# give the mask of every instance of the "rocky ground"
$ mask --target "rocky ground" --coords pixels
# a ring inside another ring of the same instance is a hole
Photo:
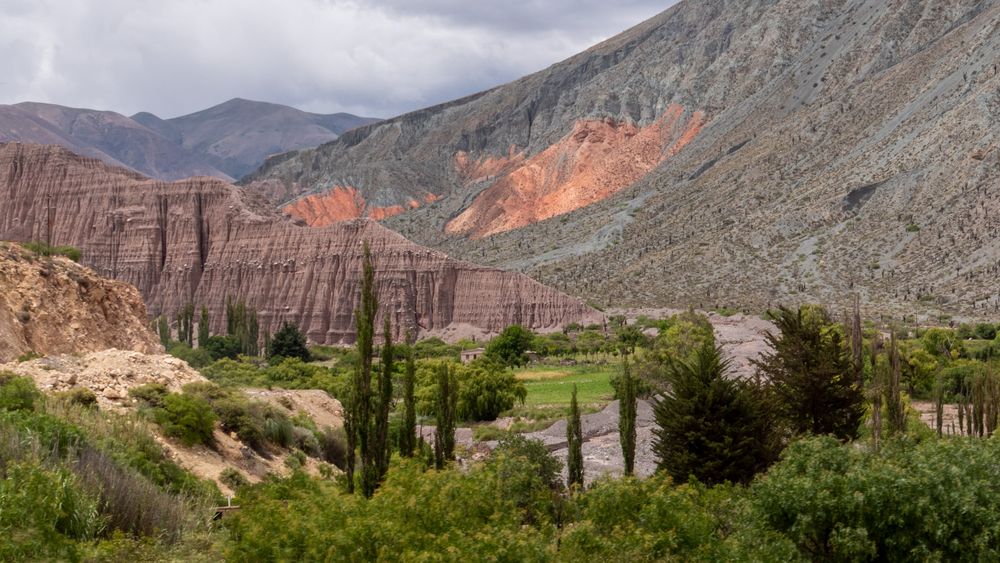
[[[28,352],[41,355],[96,351],[110,348],[129,349],[150,353],[163,351],[158,340],[148,327],[145,306],[139,293],[130,285],[100,277],[89,269],[61,256],[43,257],[12,243],[0,242],[0,362],[10,361]]]

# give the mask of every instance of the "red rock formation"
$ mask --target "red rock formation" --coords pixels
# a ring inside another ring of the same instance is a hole
[[[302,220],[308,225],[314,227],[325,227],[341,221],[365,217],[378,221],[403,213],[407,210],[402,204],[382,207],[368,206],[360,192],[354,187],[336,186],[327,192],[305,196],[281,208],[286,214]],[[411,199],[406,203],[410,209],[417,209],[421,204],[417,199]],[[434,194],[427,194],[424,198],[425,203],[431,203],[437,199]]]
[[[101,274],[134,284],[142,292],[151,315],[172,314],[188,302],[208,306],[215,331],[223,329],[225,296],[243,298],[259,312],[262,329],[273,329],[284,320],[296,322],[313,342],[350,342],[353,338],[353,315],[358,294],[363,242],[372,246],[381,309],[391,314],[396,328],[431,332],[466,324],[492,333],[516,322],[533,329],[553,329],[570,322],[591,322],[600,315],[580,302],[524,276],[456,261],[438,252],[417,245],[369,220],[342,222],[323,228],[300,227],[270,211],[267,205],[221,179],[196,178],[170,183],[154,180],[52,147],[6,143],[0,151],[0,238],[19,240],[44,239],[47,210],[51,208],[53,243],[74,245],[83,251],[83,261]]]
[[[695,137],[701,128],[704,116],[701,112],[695,112],[685,121],[682,106],[672,105],[657,121],[643,128],[609,119],[580,121],[566,137],[525,161],[480,194],[466,210],[448,223],[444,229],[450,234],[466,234],[478,238],[515,229],[583,207],[604,199],[633,184],[666,159],[676,154]],[[504,168],[502,164],[492,161],[470,165],[466,156],[461,154],[455,159],[464,170],[475,170],[470,176]]]

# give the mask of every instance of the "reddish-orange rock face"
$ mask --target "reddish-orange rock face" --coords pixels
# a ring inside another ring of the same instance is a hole
[[[285,320],[297,323],[313,342],[351,342],[353,338],[364,242],[372,248],[380,313],[390,315],[398,332],[407,329],[423,334],[469,326],[483,333],[497,332],[514,323],[533,329],[554,329],[572,322],[600,322],[600,315],[581,302],[519,274],[471,265],[418,245],[370,220],[341,221],[327,227],[310,228],[297,226],[252,195],[219,179],[194,178],[172,183],[157,181],[52,147],[0,143],[0,240],[44,240],[50,212],[52,243],[80,247],[84,263],[102,275],[131,283],[139,289],[152,315],[172,315],[188,303],[208,307],[215,331],[224,329],[226,296],[242,298],[259,312],[262,331],[274,330]]]
[[[281,208],[286,214],[302,220],[308,225],[314,227],[324,227],[342,221],[366,217],[378,221],[403,213],[408,209],[418,209],[422,204],[414,199],[409,200],[406,207],[399,205],[380,207],[369,207],[361,193],[354,187],[337,186],[327,192],[305,196]],[[432,203],[438,197],[429,193],[424,198],[425,203]]]
[[[682,106],[672,105],[657,121],[643,128],[612,120],[591,120],[578,122],[571,133],[548,148],[523,162],[480,194],[467,209],[446,225],[446,232],[479,238],[515,229],[583,207],[604,199],[633,184],[666,159],[674,155],[695,138],[703,125],[704,113],[695,111],[685,120]],[[501,168],[492,162],[486,168]],[[463,157],[460,162],[468,162],[468,157]]]

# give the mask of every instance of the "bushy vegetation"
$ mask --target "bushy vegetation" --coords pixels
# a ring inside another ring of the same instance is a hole
[[[53,246],[41,241],[32,241],[34,242],[21,243],[22,247],[40,256],[63,256],[75,262],[79,262],[82,256],[81,250],[71,246]]]

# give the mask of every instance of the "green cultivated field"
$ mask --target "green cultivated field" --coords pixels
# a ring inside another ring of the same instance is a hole
[[[577,384],[578,400],[582,405],[605,404],[613,399],[613,389],[608,379],[620,368],[616,363],[606,365],[548,366],[533,366],[516,370],[516,377],[523,382],[528,392],[525,406],[564,406],[570,403],[573,383]]]

